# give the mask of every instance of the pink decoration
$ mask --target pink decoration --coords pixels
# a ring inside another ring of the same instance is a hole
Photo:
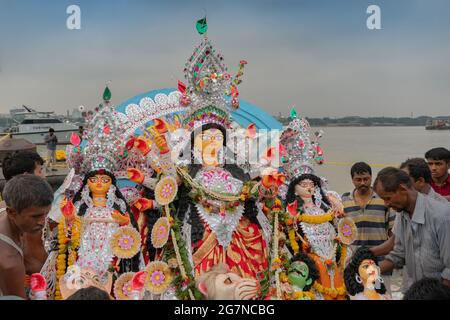
[[[290,216],[294,218],[298,216],[298,203],[296,199],[295,201],[289,204],[288,203],[287,210],[289,212]]]
[[[151,281],[153,285],[160,286],[164,282],[165,276],[163,272],[159,270],[153,272],[151,276]]]
[[[186,90],[187,87],[186,86],[182,81],[178,80],[178,90],[182,93],[184,94]]]
[[[190,100],[189,96],[188,96],[185,94],[184,93],[180,99],[180,102],[182,106],[186,106],[185,107],[189,105],[191,101]]]
[[[247,127],[247,136],[252,139],[255,138],[256,134],[256,125],[253,123],[251,124]]]
[[[147,273],[144,271],[138,271],[133,277],[131,281],[131,284],[132,290],[137,290],[139,291],[143,289],[145,284],[145,280]]]
[[[323,151],[320,146],[317,146],[316,150],[318,155],[321,156],[323,155]]]
[[[167,230],[164,226],[160,226],[158,230],[157,237],[159,241],[160,241],[165,238],[167,234]]]
[[[79,146],[81,142],[81,140],[78,134],[74,133],[72,133],[70,139],[71,144],[75,146]]]
[[[133,246],[134,240],[131,236],[125,235],[119,239],[118,243],[122,250],[128,250]]]
[[[231,104],[234,109],[238,109],[240,105],[239,100],[235,97],[233,97],[231,103]]]
[[[36,274],[32,274],[30,280],[30,285],[31,289],[33,292],[46,290],[46,281],[43,275],[39,273],[34,273]]]

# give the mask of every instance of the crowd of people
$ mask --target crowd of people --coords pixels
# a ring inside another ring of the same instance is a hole
[[[354,219],[358,229],[358,240],[353,244],[369,246],[371,251],[379,257],[381,270],[387,285],[393,269],[403,269],[402,291],[406,298],[414,296],[408,293],[409,289],[417,291],[419,286],[434,282],[432,279],[440,279],[442,285],[450,286],[450,177],[448,171],[450,167],[450,151],[445,148],[434,148],[425,153],[425,158],[411,158],[402,163],[399,168],[389,167],[381,170],[372,185],[372,171],[369,165],[362,162],[354,164],[351,170],[352,181],[355,187],[354,191],[343,194],[343,198],[346,214]]]

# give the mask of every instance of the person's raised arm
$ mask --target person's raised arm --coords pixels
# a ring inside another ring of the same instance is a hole
[[[379,263],[380,271],[383,274],[393,271],[393,270],[395,267],[394,262],[391,261],[386,259],[387,260],[384,260]]]
[[[370,248],[370,251],[376,256],[384,256],[388,254],[393,250],[395,243],[395,237],[393,234],[390,238],[381,244]]]

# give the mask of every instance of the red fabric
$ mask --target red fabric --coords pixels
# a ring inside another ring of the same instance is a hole
[[[436,185],[434,181],[432,181],[431,185],[435,192],[443,196],[450,196],[450,174],[448,174],[447,179],[442,186],[440,186]]]
[[[225,255],[225,262],[230,270],[245,278],[249,278],[257,279],[257,274],[265,271],[268,267],[267,258],[267,245],[263,237],[260,227],[252,222],[245,225],[241,224],[233,234],[233,239],[226,251],[215,239],[214,245],[209,252],[196,267],[196,273],[199,274],[209,270],[215,265],[223,260]],[[205,243],[207,238],[212,235],[209,227],[205,225],[205,235],[203,241],[200,246],[196,245],[195,247],[200,247]],[[251,248],[254,246],[260,247],[259,249]]]

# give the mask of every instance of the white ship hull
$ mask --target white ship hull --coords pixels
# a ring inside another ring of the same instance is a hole
[[[47,131],[37,132],[30,132],[14,133],[10,133],[13,138],[21,139],[25,139],[34,144],[39,145],[45,145],[45,135],[49,134],[48,133],[48,129]],[[71,135],[73,132],[77,132],[77,128],[74,129],[62,130],[59,131],[55,130],[55,135],[57,136],[58,140],[58,144],[62,144],[65,145],[70,143],[70,139]]]

